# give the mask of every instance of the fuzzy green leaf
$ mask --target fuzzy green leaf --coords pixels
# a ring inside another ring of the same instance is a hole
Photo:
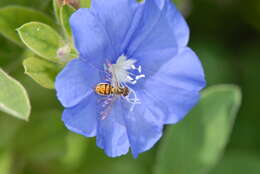
[[[54,29],[47,25],[42,23],[36,22],[32,22],[25,24],[19,28],[17,30],[21,39],[26,46],[32,51],[39,56],[54,62],[58,62],[59,60],[57,57],[57,53],[58,49],[64,45],[62,38]]]
[[[2,111],[16,117],[24,120],[28,120],[30,113],[31,108],[29,100],[29,98],[26,91],[22,85],[17,81],[4,72],[1,68],[0,70],[0,88],[1,86],[0,95],[0,111]]]
[[[0,33],[8,39],[12,41],[21,46],[23,46],[23,45],[20,40],[16,31],[16,29],[25,23],[32,21],[37,21],[53,25],[53,24],[50,18],[43,13],[32,9],[19,6],[8,6],[10,7],[5,7],[0,9]]]
[[[65,33],[69,40],[70,38],[71,40],[72,35],[70,26],[69,21],[70,16],[76,11],[74,8],[68,5],[65,5],[61,7],[60,12],[60,19],[62,27]]]
[[[91,0],[80,0],[80,7],[83,8],[90,8],[91,4]]]
[[[60,15],[60,10],[59,5],[57,0],[52,0],[53,4],[53,8],[55,17],[57,21],[57,23],[61,24],[60,23],[60,18],[59,13]]]
[[[230,85],[222,85],[209,88],[202,93],[202,97],[200,102],[182,122],[170,127],[166,131],[165,136],[159,149],[159,150],[156,168],[156,174],[170,174],[174,173],[181,174],[205,174],[217,163],[225,147],[232,129],[235,118],[241,102],[241,94],[238,87]]]
[[[25,69],[25,73],[28,75],[37,82],[37,83],[46,88],[53,89],[56,76],[58,74],[62,67],[62,65],[51,62],[37,57],[28,57],[30,58],[26,58],[23,63]]]

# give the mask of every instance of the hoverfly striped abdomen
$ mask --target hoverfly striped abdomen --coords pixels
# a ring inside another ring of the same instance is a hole
[[[95,91],[98,95],[107,96],[112,94],[121,95],[125,97],[129,94],[129,89],[126,87],[113,87],[111,84],[107,83],[100,83],[96,85],[95,90]]]
[[[100,84],[96,85],[95,92],[100,95],[105,96],[107,96],[112,94],[112,89],[113,87],[108,83],[98,83]]]

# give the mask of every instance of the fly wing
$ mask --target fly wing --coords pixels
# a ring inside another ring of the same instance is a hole
[[[100,114],[100,119],[103,120],[107,118],[110,113],[111,113],[114,102],[116,101],[118,96],[114,95],[110,96],[107,96],[107,97],[103,99],[102,103],[101,107],[102,105],[102,110]]]

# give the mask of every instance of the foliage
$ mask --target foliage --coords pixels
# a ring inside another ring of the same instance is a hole
[[[200,102],[197,106],[183,122],[167,129],[164,140],[163,140],[159,150],[156,169],[157,174],[163,173],[168,174],[172,173],[187,174],[205,174],[217,163],[226,145],[231,132],[237,111],[240,105],[241,97],[240,91],[237,87],[229,85],[222,85],[211,87],[204,91]],[[222,130],[218,130],[220,126]]]
[[[1,68],[0,71],[0,84],[1,88],[0,99],[0,111],[2,111],[10,114],[21,119],[28,120],[30,113],[31,108],[28,96],[25,90],[21,84],[17,81],[4,72]]]
[[[52,24],[51,19],[43,13],[37,11],[33,9],[17,6],[9,6],[7,7],[1,8],[0,13],[0,33],[4,35],[7,38],[11,40],[20,45],[21,45],[20,39],[19,38],[15,30],[16,29],[23,24],[27,22],[34,21],[38,21],[43,22],[48,24]]]

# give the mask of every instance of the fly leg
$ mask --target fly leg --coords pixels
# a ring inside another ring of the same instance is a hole
[[[128,95],[123,97],[125,99],[127,99],[125,100],[131,104],[130,112],[131,110],[132,112],[136,104],[141,104],[141,103],[137,96],[135,91],[126,84],[124,83],[123,82],[122,86],[127,87],[129,89],[129,93]]]

